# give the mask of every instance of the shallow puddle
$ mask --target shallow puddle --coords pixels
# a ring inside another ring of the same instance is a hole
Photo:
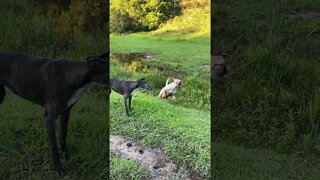
[[[133,72],[137,72],[142,70],[147,67],[143,62],[142,60],[145,59],[154,59],[156,56],[156,54],[152,53],[142,53],[138,52],[136,53],[126,53],[128,54],[122,53],[111,53],[110,56],[111,58],[116,60],[129,71]]]
[[[119,157],[136,161],[139,165],[145,168],[150,174],[148,179],[157,180],[161,180],[184,179],[186,180],[191,179],[186,176],[182,177],[177,173],[178,167],[174,162],[168,159],[162,149],[159,147],[144,149],[136,143],[134,143],[127,139],[121,136],[115,135],[110,135],[110,149],[113,154]]]

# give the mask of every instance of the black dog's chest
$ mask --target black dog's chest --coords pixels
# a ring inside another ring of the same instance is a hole
[[[74,90],[71,95],[71,97],[70,95],[66,103],[66,109],[75,104],[78,100],[83,92],[84,91],[92,84],[86,84],[88,85],[84,85],[84,86]]]

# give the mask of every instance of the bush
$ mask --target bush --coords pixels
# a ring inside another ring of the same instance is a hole
[[[175,16],[177,7],[175,6],[174,1],[146,0],[115,0],[111,1],[110,8],[111,9],[110,20],[111,32],[123,33],[124,32],[134,32],[139,31],[154,30],[160,26],[160,24]]]
[[[40,12],[48,19],[54,23],[59,29],[59,30],[65,34],[81,33],[88,32],[94,33],[104,31],[105,33],[108,29],[107,23],[108,15],[108,10],[107,3],[97,0],[88,1],[86,0],[75,0],[61,1],[53,0],[49,1],[39,0],[27,0],[35,6],[41,8]]]
[[[138,24],[137,26],[136,23],[132,17],[131,18],[127,12],[122,12],[118,10],[113,10],[115,9],[111,10],[110,23],[110,32],[113,33],[118,33],[135,32],[141,30],[141,26],[140,28]]]

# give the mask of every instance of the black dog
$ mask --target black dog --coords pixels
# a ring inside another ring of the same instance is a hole
[[[60,142],[61,150],[66,153],[66,140],[68,123],[72,106],[76,103],[82,90],[89,84],[93,82],[107,85],[109,80],[109,53],[104,54],[99,57],[89,57],[86,62],[80,62],[61,60],[51,60],[47,58],[39,57],[11,51],[0,51],[0,105],[5,98],[5,85],[16,94],[21,97],[44,107],[45,113],[44,112],[45,126],[51,147],[51,152],[54,170],[63,175],[67,174],[61,166],[57,143],[55,129],[55,121],[60,115],[60,123],[61,127]]]
[[[129,111],[131,111],[131,100],[135,90],[138,88],[142,88],[148,90],[148,91],[152,91],[153,90],[148,84],[145,80],[145,78],[140,79],[136,81],[121,80],[119,79],[114,78],[110,78],[110,86],[112,90],[122,95],[124,95],[124,102],[126,111],[126,115],[129,116]],[[109,95],[111,92],[110,90]]]

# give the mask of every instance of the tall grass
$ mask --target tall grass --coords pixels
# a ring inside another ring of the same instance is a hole
[[[46,133],[43,124],[43,109],[15,95],[9,89],[4,101],[0,107],[0,179],[61,179],[51,168],[50,151]],[[30,7],[27,0],[2,0],[0,3],[0,50],[13,50],[40,56],[72,59],[77,60],[84,60],[87,56],[99,54],[106,51],[107,43],[106,35],[102,34],[75,34],[71,36],[63,36],[56,28],[43,18],[37,14],[37,7]],[[70,159],[65,161],[62,157],[62,165],[71,173],[69,178],[80,179],[107,179],[109,171],[107,161],[108,155],[108,106],[101,95],[100,89],[93,89],[88,93],[84,93],[72,111],[69,126],[67,142],[67,147],[71,154]]]
[[[232,61],[231,72],[227,77],[234,81],[223,85],[213,84],[213,101],[218,104],[213,110],[213,131],[222,139],[228,139],[237,144],[241,144],[247,147],[265,147],[273,149],[279,152],[292,152],[305,150],[308,137],[314,140],[319,139],[318,131],[319,131],[317,110],[318,86],[320,82],[319,66],[320,60],[318,55],[320,47],[319,31],[315,30],[319,23],[298,19],[292,19],[288,17],[292,8],[300,7],[305,11],[312,10],[317,7],[311,7],[300,1],[272,1],[241,0],[233,3],[217,4],[213,22],[216,22],[213,34],[217,38],[213,39],[214,54],[223,55]],[[313,141],[312,147],[317,146],[318,141]]]
[[[14,50],[41,56],[50,57],[67,57],[71,59],[80,59],[84,60],[88,55],[96,55],[100,53],[106,52],[107,47],[108,45],[106,35],[101,32],[101,34],[89,34],[77,33],[70,35],[64,35],[56,29],[56,28],[37,13],[37,8],[28,6],[28,0],[16,1],[6,1],[0,1],[0,14],[1,18],[0,25],[1,26],[0,33],[1,40],[0,43],[0,48],[4,50]]]

